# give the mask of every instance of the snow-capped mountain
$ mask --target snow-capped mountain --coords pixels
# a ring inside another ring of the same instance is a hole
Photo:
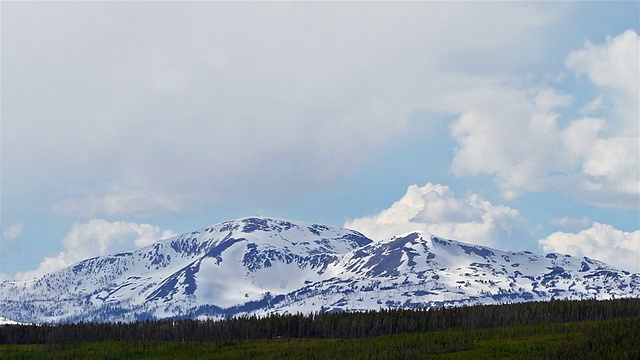
[[[23,324],[3,317],[0,317],[0,326],[5,325],[14,325]]]
[[[213,318],[248,314],[377,309],[384,307],[448,306],[526,301],[556,298],[640,297],[640,275],[618,270],[596,260],[558,254],[536,255],[529,252],[507,252],[440,238],[423,233],[412,233],[378,242],[374,242],[356,231],[324,225],[270,218],[252,217],[225,222],[162,241],[134,251],[88,259],[66,268],[29,281],[5,281],[0,284],[0,316],[22,322],[115,321],[131,321],[139,319],[176,317]]]

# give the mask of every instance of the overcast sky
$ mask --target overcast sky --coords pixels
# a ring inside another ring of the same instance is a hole
[[[425,2],[421,3],[313,2],[1,2],[1,205],[0,276],[25,279],[87,258],[142,246],[167,237],[242,216],[265,215],[351,227],[377,240],[417,229],[445,237],[506,250],[554,251],[599,259],[626,270],[640,272],[639,2]]]

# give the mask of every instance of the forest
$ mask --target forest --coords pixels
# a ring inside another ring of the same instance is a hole
[[[605,301],[589,300],[559,300],[452,308],[424,309],[382,309],[378,311],[300,314],[274,314],[264,317],[241,317],[218,320],[173,319],[127,323],[88,323],[0,326],[0,358],[277,358],[285,356],[292,358],[447,358],[475,358],[480,357],[508,358],[640,358],[640,299],[614,299]]]

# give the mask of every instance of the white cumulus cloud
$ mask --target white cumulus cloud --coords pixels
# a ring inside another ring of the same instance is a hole
[[[494,176],[503,190],[503,194],[508,198],[516,196],[524,192],[544,190],[548,186],[547,171],[559,167],[556,149],[560,146],[556,121],[559,116],[557,109],[568,104],[571,98],[550,88],[530,90],[521,89],[507,83],[495,83],[451,97],[451,102],[462,110],[462,115],[451,127],[453,136],[459,145],[451,165],[452,171],[459,176],[485,174]]]
[[[485,200],[479,195],[473,194],[465,198],[458,197],[446,186],[429,183],[422,187],[411,185],[404,196],[389,208],[374,215],[346,221],[345,227],[357,230],[374,239],[378,240],[412,231],[425,231],[443,237],[481,245],[489,246],[501,249],[520,249],[533,239],[524,222],[517,210],[501,205],[496,206]]]
[[[452,171],[458,176],[488,175],[493,177],[507,199],[526,192],[557,191],[568,193],[585,202],[612,207],[637,208],[640,198],[640,144],[638,116],[639,84],[638,35],[630,30],[600,45],[586,44],[584,49],[568,54],[566,66],[578,74],[585,74],[601,95],[582,107],[582,113],[587,114],[605,107],[602,117],[583,117],[579,110],[573,114],[571,106],[576,99],[551,86],[524,85],[514,80],[496,80],[470,90],[449,96],[444,105],[451,111],[460,113],[459,119],[451,125],[452,136],[458,144],[451,166]]]
[[[638,107],[638,95],[640,83],[640,38],[634,30],[628,30],[615,37],[607,39],[605,44],[594,44],[587,40],[583,49],[571,52],[566,59],[566,66],[575,71],[579,75],[585,74],[592,82],[601,87],[613,90],[617,109],[627,121],[636,120],[634,127],[637,131]]]
[[[587,256],[604,262],[628,271],[636,272],[640,272],[640,230],[632,232],[625,232],[617,229],[610,225],[594,222],[591,228],[586,229],[577,233],[557,232],[550,235],[545,239],[539,240],[539,242],[545,252],[556,252],[570,254],[576,256]]]
[[[85,223],[77,223],[73,225],[70,231],[63,240],[64,249],[56,255],[46,257],[39,265],[37,269],[17,274],[16,278],[23,279],[36,277],[65,267],[87,258],[115,253],[145,246],[159,240],[175,236],[174,232],[170,230],[162,230],[158,227],[153,225],[119,221],[111,222],[99,219],[95,219]]]

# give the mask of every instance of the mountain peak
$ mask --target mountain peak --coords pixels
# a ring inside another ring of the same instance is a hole
[[[598,298],[640,296],[640,275],[619,271],[595,260],[559,254],[536,255],[529,252],[509,252],[442,238],[426,233],[414,232],[374,242],[356,231],[333,226],[266,217],[253,216],[227,221],[161,241],[137,250],[88,259],[56,272],[28,282],[0,282],[0,316],[23,322],[100,321],[130,321],[151,318],[183,317],[216,318],[246,314],[289,313],[297,312],[377,309],[381,307],[449,306],[566,298]]]

